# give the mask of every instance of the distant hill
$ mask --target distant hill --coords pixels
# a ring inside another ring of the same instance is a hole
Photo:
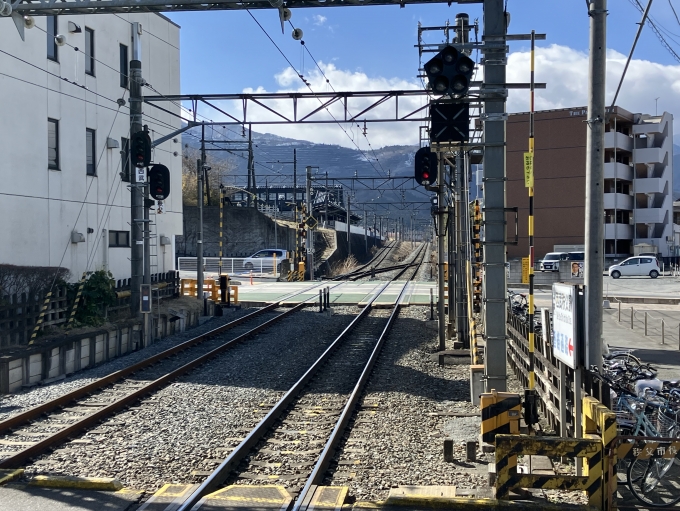
[[[362,153],[357,150],[335,145],[321,144],[253,132],[254,152],[257,185],[292,184],[293,164],[293,149],[297,149],[297,185],[304,185],[305,181],[306,166],[319,167],[312,170],[321,182],[324,178],[327,171],[329,179],[334,178],[357,176],[361,177],[412,176],[414,156],[418,146],[390,146]],[[225,178],[225,183],[245,186],[247,171],[247,153],[242,153],[243,157],[223,151],[209,151],[208,156],[209,160],[227,160],[235,167],[231,177]],[[401,195],[397,192],[386,193],[379,199],[380,192],[367,189],[357,183],[354,187],[357,202],[368,202],[374,199],[394,204],[401,202]],[[233,131],[217,129],[209,137],[214,140],[236,140],[247,143],[247,138],[243,138]],[[423,201],[429,199],[419,190],[404,190],[404,200]],[[184,133],[182,141],[191,148],[198,149],[201,141],[195,136]],[[429,206],[420,205],[423,213],[429,215]],[[404,217],[410,216],[410,206],[405,209]],[[350,183],[345,180],[344,185],[349,187]],[[214,150],[215,145],[205,146]],[[377,178],[376,185],[382,184]]]

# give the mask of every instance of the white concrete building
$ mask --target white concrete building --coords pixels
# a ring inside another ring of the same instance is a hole
[[[0,109],[0,263],[41,266],[61,266],[69,269],[76,281],[84,271],[108,268],[116,279],[130,278],[130,209],[129,170],[122,149],[129,137],[129,91],[127,71],[132,54],[132,22],[142,23],[141,58],[143,78],[162,94],[180,93],[179,40],[180,27],[161,15],[160,14],[76,15],[35,18],[36,26],[26,32],[26,40],[22,41],[11,18],[0,19],[0,89],[3,95]],[[181,145],[170,140],[155,149],[152,162],[165,164],[171,172],[171,189],[163,214],[155,215],[156,224],[153,229],[152,274],[173,269],[175,236],[182,234]],[[180,118],[145,105],[143,123],[148,125],[153,140],[180,128]],[[53,33],[65,35],[66,44],[58,47],[54,41]],[[169,102],[162,107],[179,115],[179,107]],[[143,94],[156,95],[154,91],[144,87]]]
[[[605,254],[613,256],[627,256],[633,253],[632,247],[638,244],[654,245],[664,257],[669,257],[673,238],[673,117],[668,111],[659,116],[630,113],[617,106],[609,124],[609,129],[605,134]]]

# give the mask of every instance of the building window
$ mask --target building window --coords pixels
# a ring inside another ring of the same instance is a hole
[[[128,88],[129,61],[128,58],[128,48],[126,45],[120,44],[119,50],[120,62],[120,87],[124,88]]]
[[[56,34],[57,36],[57,16],[52,15],[46,16],[47,20],[47,27],[46,31],[47,41],[47,58],[54,61],[58,61],[57,45],[55,39]]]
[[[86,129],[86,169],[87,175],[94,176],[96,175],[96,131],[92,129]]]
[[[48,168],[50,169],[59,170],[59,120],[48,119]]]
[[[95,51],[94,30],[86,27],[85,30],[85,73],[94,76],[95,74]]]
[[[117,231],[109,230],[109,247],[130,247],[129,238],[129,231]]]
[[[130,182],[131,171],[131,167],[129,143],[129,139],[125,138],[121,138],[121,180],[125,182]]]

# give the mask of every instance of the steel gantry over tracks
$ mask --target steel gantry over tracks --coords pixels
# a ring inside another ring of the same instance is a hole
[[[245,3],[240,0],[58,0],[18,0],[11,3],[13,11],[21,15],[55,15],[107,13],[127,13],[193,11],[260,9],[269,9],[276,8],[284,2],[257,0]],[[369,6],[396,5],[403,7],[408,4],[428,4],[451,3],[438,0],[366,0],[355,2],[312,0],[288,0],[285,4],[287,8],[355,6]],[[453,3],[464,4],[482,3],[482,0],[453,0]]]

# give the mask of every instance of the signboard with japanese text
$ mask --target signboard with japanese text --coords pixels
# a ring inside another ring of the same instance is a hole
[[[552,307],[553,311],[552,324],[553,328],[552,345],[554,356],[569,367],[575,369],[577,357],[576,348],[577,343],[576,304],[576,287],[572,285],[554,283],[552,289]]]
[[[521,266],[522,270],[522,274],[521,281],[524,285],[529,283],[529,268],[530,266],[528,257],[524,258],[522,258],[522,264]]]
[[[530,188],[534,187],[534,154],[531,152],[527,152],[523,154],[524,166],[524,173],[525,187]]]

